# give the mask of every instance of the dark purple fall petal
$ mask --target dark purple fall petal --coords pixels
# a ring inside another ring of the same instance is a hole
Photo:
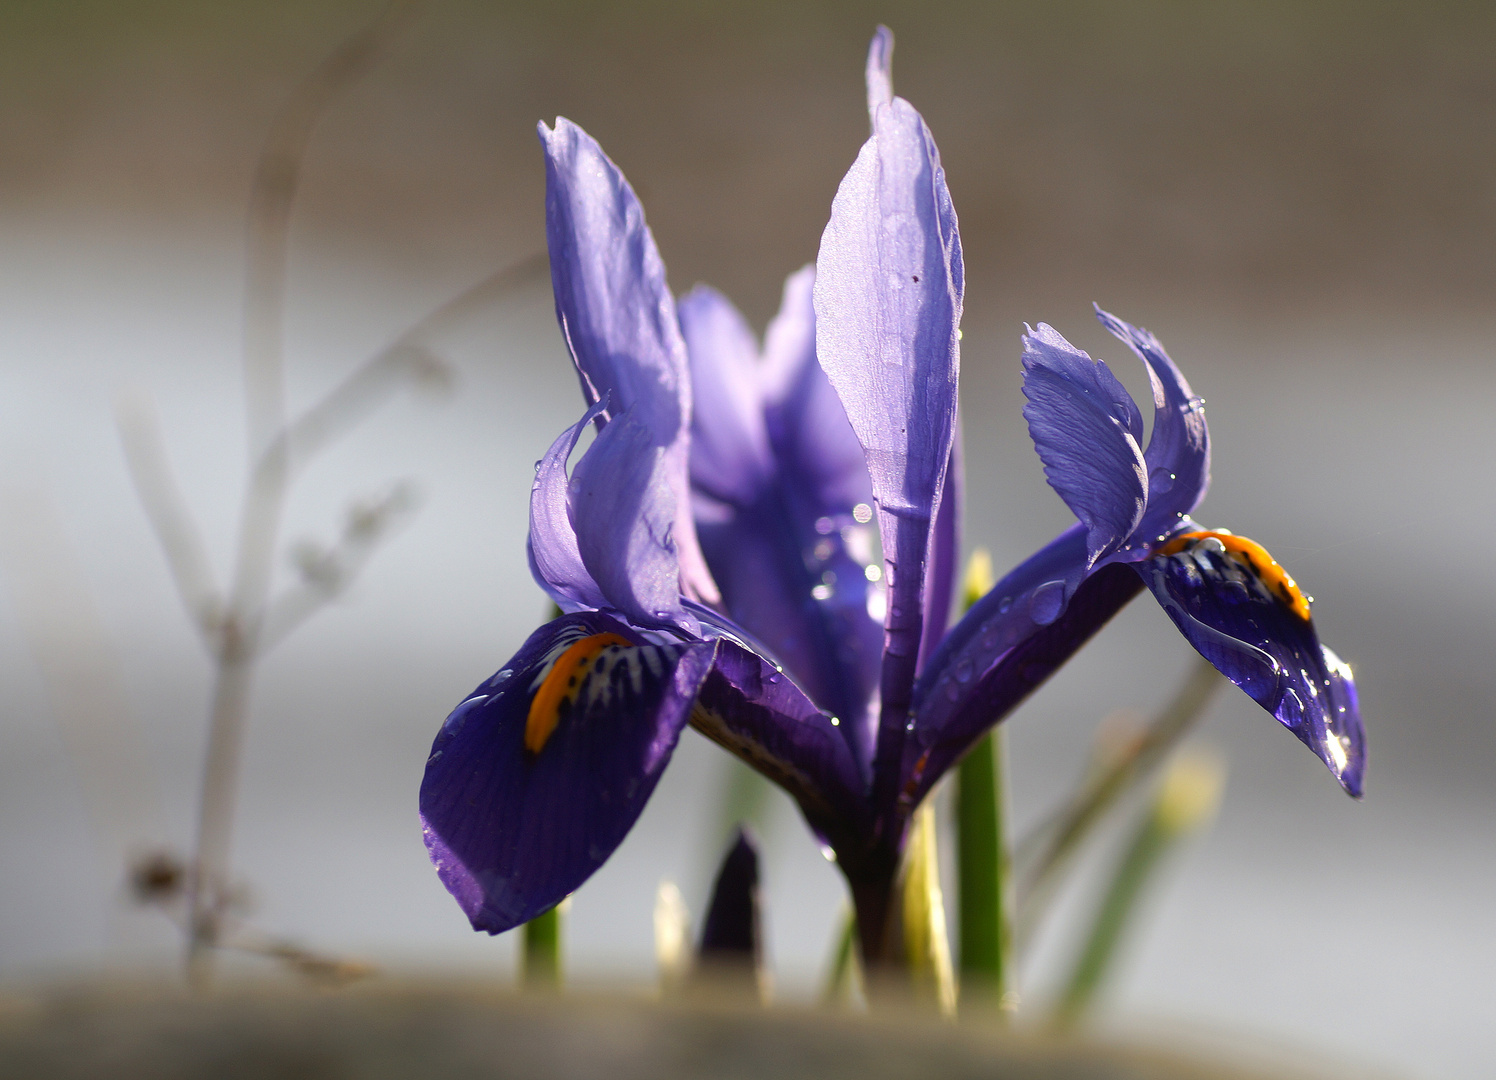
[[[1138,441],[1142,436],[1142,420],[1129,394],[1105,365],[1075,348],[1043,322],[1023,337],[1024,395],[1029,399],[1023,410],[1031,436],[1050,484],[1087,528],[1088,565],[1118,549],[1133,535],[1147,504],[1147,468]]]
[[[1203,499],[1210,483],[1210,446],[1202,399],[1196,395],[1153,334],[1123,321],[1097,307],[1096,313],[1100,322],[1142,359],[1149,373],[1155,408],[1154,427],[1144,456],[1148,469],[1148,508],[1134,536],[1144,544],[1155,543],[1175,529],[1181,516],[1189,516]]]
[[[583,562],[569,510],[569,478],[565,467],[583,429],[604,410],[606,403],[601,401],[590,407],[581,419],[557,438],[537,465],[530,500],[530,527],[527,544],[532,577],[558,604],[596,608],[607,606],[607,601]]]
[[[628,627],[600,613],[568,614],[536,631],[506,665],[452,712],[435,740],[419,797],[426,846],[440,877],[476,928],[496,935],[549,909],[584,882],[612,853],[636,821],[676,746],[717,646],[710,644],[650,645]],[[575,641],[600,632],[615,634],[640,645],[619,650],[585,675],[576,700],[537,753],[525,749],[525,727],[532,696],[553,660]]]
[[[1208,540],[1173,555],[1160,555],[1133,566],[1188,641],[1209,661],[1291,731],[1324,761],[1349,795],[1361,796],[1365,756],[1365,738],[1350,669],[1319,642],[1312,621],[1301,617],[1267,588],[1253,571]]]
[[[879,769],[879,804],[889,804],[922,637],[927,565],[935,515],[954,438],[959,349],[957,333],[963,293],[963,270],[957,224],[934,141],[919,114],[903,98],[875,108],[873,133],[839,187],[820,249],[814,293],[818,356],[863,447],[876,500],[888,592],[877,759],[889,765]]]
[[[575,362],[588,405],[609,395],[609,414],[630,411],[664,453],[665,468],[677,510],[674,534],[679,553],[681,581],[688,595],[715,603],[716,591],[697,546],[689,507],[688,466],[691,390],[685,350],[663,264],[635,194],[621,172],[588,134],[565,118],[558,118],[554,129],[537,126],[546,159],[547,238],[558,322]]]
[[[839,731],[840,720],[822,713],[789,678],[767,661],[730,640],[717,640],[715,662],[701,689],[691,726],[732,752],[787,791],[798,802],[809,824],[837,850],[851,849],[863,842],[870,831],[870,812],[864,776],[848,744]]]

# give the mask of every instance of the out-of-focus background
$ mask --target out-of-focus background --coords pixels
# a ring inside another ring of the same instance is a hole
[[[813,259],[835,187],[865,135],[861,62],[876,22],[896,30],[895,87],[921,110],[941,144],[969,270],[963,349],[969,540],[1010,566],[1066,525],[1067,511],[1046,487],[1020,417],[1018,338],[1024,320],[1050,322],[1142,390],[1137,366],[1091,320],[1092,300],[1158,333],[1209,405],[1216,479],[1200,518],[1258,538],[1317,599],[1317,626],[1357,671],[1372,753],[1365,802],[1347,800],[1315,759],[1237,691],[1222,694],[1201,734],[1230,760],[1231,780],[1216,829],[1175,864],[1128,951],[1110,1002],[1113,1026],[1267,1042],[1406,1077],[1487,1077],[1495,1066],[1496,887],[1496,573],[1491,558],[1496,389],[1496,7],[1463,3],[686,3],[514,3],[433,0],[379,66],[328,109],[311,143],[291,234],[287,366],[291,405],[305,405],[436,305],[501,267],[543,250],[543,174],[533,124],[565,114],[595,134],[639,190],[677,292],[703,280],[725,290],[761,330],[787,273]],[[123,851],[190,840],[210,674],[124,467],[112,404],[122,390],[154,394],[179,482],[225,576],[245,464],[240,351],[245,206],[256,155],[275,112],[310,69],[379,10],[369,2],[10,1],[0,9],[0,977],[12,986],[109,970],[171,970],[179,945],[169,926],[125,901]],[[248,738],[234,867],[254,888],[259,926],[399,971],[445,969],[510,978],[514,943],[472,934],[424,860],[414,802],[430,740],[447,710],[500,665],[546,612],[523,560],[530,465],[580,408],[541,274],[434,342],[457,376],[448,397],[401,396],[317,463],[290,502],[287,539],[333,535],[349,500],[401,477],[420,485],[425,505],[346,595],[263,663]],[[691,732],[638,828],[571,905],[566,962],[573,979],[647,984],[653,977],[651,913],[657,881],[672,877],[699,913],[719,843],[726,758]],[[1010,722],[1014,796],[1019,823],[1034,822],[1074,780],[1100,716],[1162,705],[1194,655],[1144,596]],[[781,998],[810,997],[826,961],[843,886],[782,799],[764,819],[770,957]],[[1022,990],[1040,1002],[1063,947],[1047,939]]]

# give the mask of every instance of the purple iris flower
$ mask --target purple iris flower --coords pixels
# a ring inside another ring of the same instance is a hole
[[[1235,538],[1203,534],[1188,518],[1208,482],[1208,441],[1198,401],[1152,337],[1102,316],[1151,366],[1157,413],[1146,454],[1138,409],[1110,373],[1044,326],[1025,339],[1026,416],[1051,482],[1081,521],[1013,572],[947,634],[959,543],[958,376],[963,270],[957,223],[934,141],[918,112],[890,89],[891,33],[878,29],[866,71],[872,133],[837,192],[816,265],[792,275],[762,345],[726,298],[702,286],[676,301],[634,191],[592,138],[566,119],[539,130],[547,165],[547,230],[558,319],[588,406],[539,461],[530,501],[531,572],[566,614],[537,630],[503,668],[453,710],[435,741],[420,794],[426,842],[440,876],[477,929],[500,933],[561,901],[605,861],[637,820],[688,722],[787,789],[841,868],[853,893],[865,958],[886,958],[899,855],[910,813],[944,771],[1145,585],[1157,594],[1191,643],[1324,756],[1349,790],[1359,791],[1361,739],[1349,671],[1316,641],[1295,586]],[[572,468],[567,466],[588,424],[597,435]]]

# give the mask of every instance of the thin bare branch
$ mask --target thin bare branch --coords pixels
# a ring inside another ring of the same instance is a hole
[[[419,505],[419,493],[411,482],[398,482],[381,496],[356,503],[350,507],[342,536],[330,549],[306,542],[294,553],[303,581],[270,601],[260,636],[259,655],[268,652],[316,611],[346,591],[356,579],[376,550],[413,516]]]
[[[152,399],[142,391],[121,394],[116,403],[116,419],[127,463],[138,496],[157,535],[182,602],[196,626],[210,642],[215,638],[223,612],[223,597],[213,578],[203,540],[175,481],[161,433],[160,423]]]
[[[549,265],[546,253],[537,253],[494,273],[427,314],[286,427],[267,448],[263,460],[273,468],[273,455],[285,454],[285,465],[293,475],[312,457],[352,427],[410,378],[418,384],[443,385],[451,379],[447,363],[430,350],[428,343],[443,332],[487,306],[540,277]]]
[[[344,41],[299,85],[273,122],[258,161],[252,185],[248,218],[248,259],[244,319],[244,352],[247,412],[251,459],[257,458],[283,422],[284,401],[282,336],[290,218],[308,144],[319,119],[334,99],[373,68],[422,5],[416,0],[395,0],[373,23]]]

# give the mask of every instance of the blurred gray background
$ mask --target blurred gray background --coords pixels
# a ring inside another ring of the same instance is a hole
[[[543,174],[533,124],[563,113],[595,134],[639,190],[677,292],[703,280],[728,292],[761,330],[787,274],[814,257],[832,194],[865,135],[861,62],[877,21],[896,30],[895,87],[922,111],[941,145],[969,267],[962,361],[968,480],[967,539],[1008,567],[1066,525],[1021,423],[1017,337],[1024,321],[1049,321],[1143,392],[1141,374],[1091,319],[1091,300],[1157,332],[1209,405],[1216,479],[1200,518],[1261,540],[1314,596],[1321,635],[1356,668],[1372,752],[1365,802],[1345,799],[1317,761],[1238,692],[1222,694],[1200,737],[1225,752],[1232,774],[1218,825],[1172,867],[1120,970],[1109,1012],[1115,1030],[1274,1045],[1404,1077],[1487,1077],[1496,1066],[1493,599],[1496,366],[1496,7],[1473,3],[637,3],[484,4],[436,0],[377,69],[329,109],[312,142],[293,227],[287,343],[291,405],[306,405],[428,310],[499,267],[543,250]],[[190,840],[210,674],[124,468],[111,408],[122,389],[154,394],[182,489],[226,573],[245,463],[239,354],[245,199],[266,125],[299,79],[379,7],[356,3],[10,2],[0,10],[0,968],[12,987],[109,970],[171,970],[178,945],[169,926],[125,903],[123,852]],[[530,465],[580,408],[541,277],[455,328],[436,344],[458,376],[448,397],[400,397],[313,467],[292,498],[286,537],[332,535],[349,500],[405,476],[425,492],[421,513],[374,560],[354,590],[269,657],[256,687],[235,855],[266,929],[402,971],[446,969],[511,978],[513,942],[473,935],[425,862],[414,803],[429,743],[446,711],[505,660],[546,611],[523,560]],[[699,914],[721,834],[725,756],[690,732],[638,829],[571,905],[566,966],[576,981],[650,984],[654,886],[669,876]],[[1165,702],[1194,655],[1145,596],[1010,721],[1016,816],[1032,823],[1073,783],[1101,715]],[[765,818],[770,953],[781,998],[814,994],[844,890],[783,799]],[[1050,936],[1022,989],[1038,1003],[1066,947]],[[108,705],[85,716],[68,690],[82,677]]]

